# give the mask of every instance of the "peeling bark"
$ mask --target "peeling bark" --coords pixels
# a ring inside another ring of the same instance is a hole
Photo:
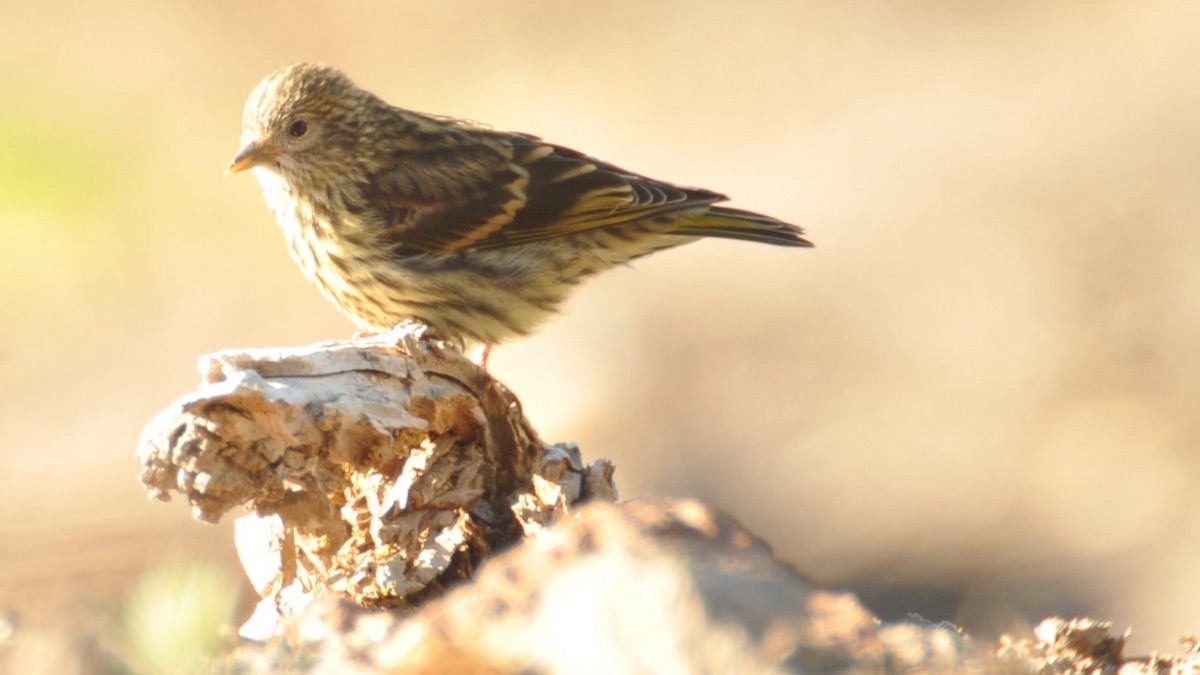
[[[202,387],[158,414],[145,430],[139,446],[143,483],[152,497],[167,499],[176,492],[188,500],[196,518],[213,523],[238,506],[254,512],[239,519],[237,543],[247,573],[273,612],[301,606],[317,594],[334,593],[365,607],[406,607],[441,593],[446,586],[471,576],[481,559],[544,527],[584,499],[615,499],[612,465],[602,460],[586,467],[574,445],[544,443],[523,416],[516,398],[474,363],[435,342],[404,334],[389,334],[368,340],[323,343],[299,349],[225,351],[201,359]]]

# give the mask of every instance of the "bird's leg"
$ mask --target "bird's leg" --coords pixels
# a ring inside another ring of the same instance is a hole
[[[352,339],[370,342],[400,342],[407,339],[419,339],[423,338],[440,339],[437,334],[425,324],[419,321],[407,319],[386,330],[380,330],[368,328],[357,330],[353,335]]]

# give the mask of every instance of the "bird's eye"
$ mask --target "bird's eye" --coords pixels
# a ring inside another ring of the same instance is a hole
[[[308,124],[303,120],[294,120],[288,128],[289,135],[294,138],[299,138],[304,136],[308,130]]]

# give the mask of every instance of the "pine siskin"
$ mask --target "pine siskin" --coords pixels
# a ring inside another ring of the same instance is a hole
[[[715,205],[727,197],[707,190],[681,187],[642,176],[531,135],[496,131],[467,122],[394,108],[329,66],[301,63],[282,68],[259,83],[247,101],[243,117],[242,146],[227,171],[253,170],[289,244],[290,252],[308,278],[364,331],[384,331],[410,318],[428,325],[441,337],[459,343],[489,345],[528,334],[555,312],[574,285],[591,275],[649,253],[711,236],[789,246],[811,246],[800,228],[757,213]]]

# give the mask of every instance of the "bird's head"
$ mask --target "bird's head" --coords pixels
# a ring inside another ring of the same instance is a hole
[[[319,64],[299,63],[285,67],[268,76],[255,87],[244,108],[241,139],[242,145],[227,169],[229,174],[249,169],[265,169],[287,180],[322,175],[328,176],[342,173],[365,124],[370,123],[372,109],[387,105],[356,85],[337,69]]]

